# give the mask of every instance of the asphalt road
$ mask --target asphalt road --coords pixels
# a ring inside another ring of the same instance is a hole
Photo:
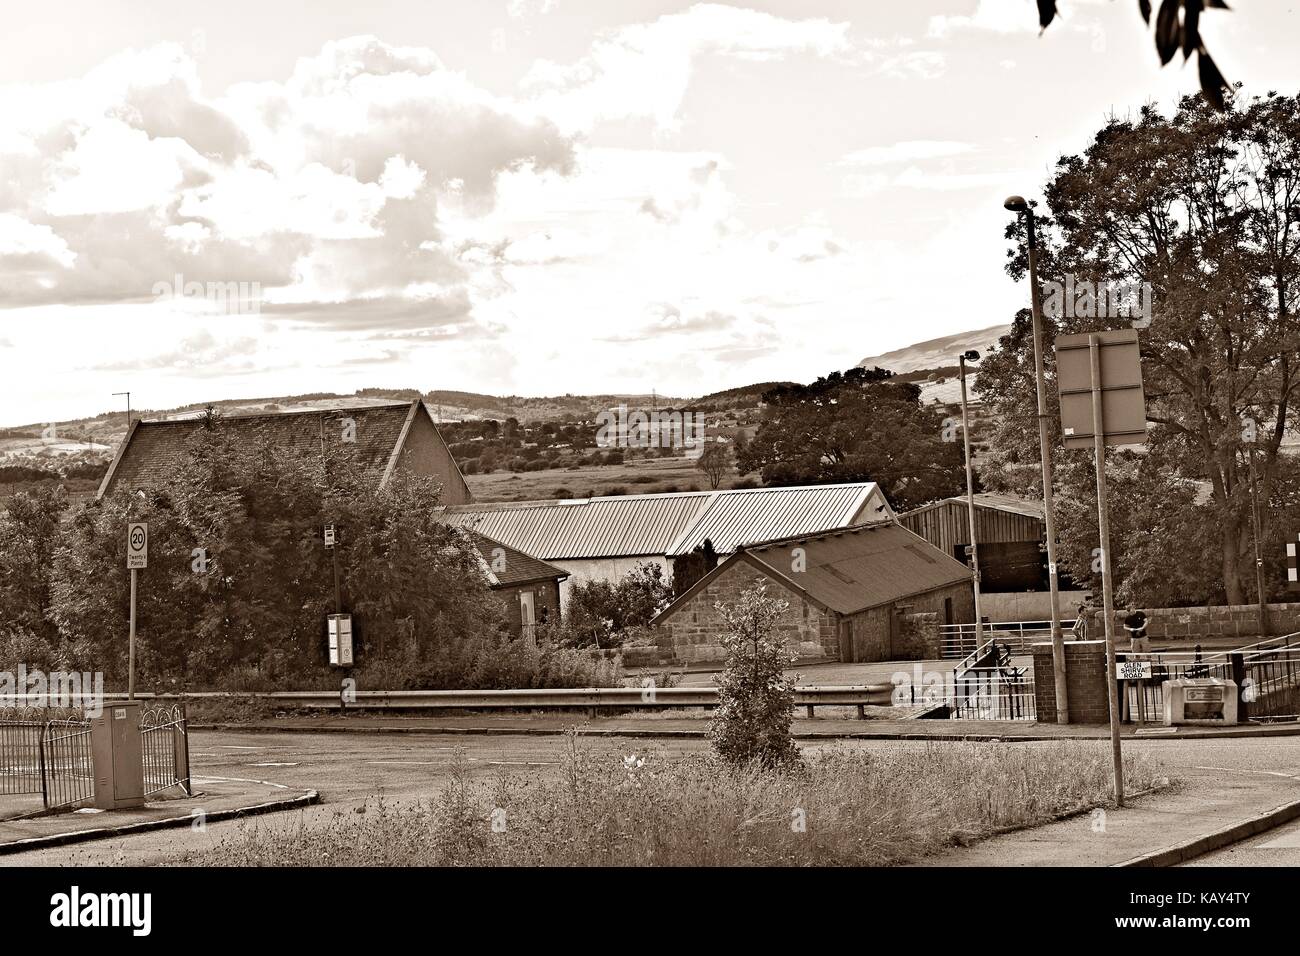
[[[324,802],[321,806],[244,821],[213,823],[204,834],[185,830],[163,831],[89,844],[0,857],[0,865],[59,865],[153,864],[171,858],[182,848],[199,849],[249,826],[296,827],[306,820],[327,820],[379,796],[392,802],[431,796],[445,784],[458,758],[473,776],[484,776],[519,767],[558,773],[566,738],[555,736],[425,735],[292,733],[251,733],[194,731],[191,749],[193,775],[254,778],[320,791]],[[1128,748],[1149,753],[1167,765],[1172,776],[1220,779],[1228,783],[1247,778],[1266,780],[1277,789],[1279,804],[1300,798],[1300,736],[1209,740],[1154,739],[1125,742]],[[1294,863],[1300,852],[1300,827],[1294,826],[1257,839],[1243,849],[1222,851],[1222,864]],[[674,755],[708,748],[706,739],[663,739],[589,738],[579,744],[600,753]],[[830,747],[873,749],[937,746],[923,741],[846,741],[805,745],[812,750]],[[1039,743],[988,745],[1042,747]],[[1274,846],[1269,835],[1285,842]]]

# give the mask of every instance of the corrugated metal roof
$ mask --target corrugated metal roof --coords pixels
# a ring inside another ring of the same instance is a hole
[[[664,555],[670,547],[692,520],[707,507],[711,493],[694,493],[605,497],[557,502],[507,503],[494,509],[485,505],[449,507],[444,513],[445,521],[469,528],[547,560],[583,558]]]
[[[852,524],[877,485],[867,483],[618,496],[539,502],[509,502],[448,507],[443,513],[446,521],[475,530],[545,560],[685,554],[709,537],[718,553],[728,553],[741,544]]]
[[[1019,498],[1014,496],[992,493],[978,493],[973,496],[977,509],[983,507],[1043,520],[1044,516],[1044,506],[1041,500]],[[901,516],[905,517],[936,508],[949,503],[957,504],[964,508],[966,504],[966,496],[953,496],[916,509]]]
[[[868,482],[864,483],[745,490],[719,493],[713,498],[708,508],[673,545],[669,553],[675,556],[688,553],[709,539],[717,553],[726,554],[743,545],[791,535],[810,533],[854,524],[876,485]],[[888,518],[893,516],[886,504],[884,513]]]

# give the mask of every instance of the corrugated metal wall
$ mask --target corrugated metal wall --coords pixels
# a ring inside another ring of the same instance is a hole
[[[904,527],[922,537],[948,554],[954,554],[955,549],[969,543],[969,527],[965,502],[945,501],[935,506],[900,516],[899,521]],[[1038,541],[1043,537],[1043,524],[1039,519],[990,508],[983,508],[976,505],[977,535],[980,542],[999,543]]]

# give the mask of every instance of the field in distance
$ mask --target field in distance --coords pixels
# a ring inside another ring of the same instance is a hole
[[[581,466],[516,473],[500,471],[489,474],[466,475],[466,480],[475,500],[483,502],[585,497],[616,494],[640,494],[698,490],[710,490],[706,475],[696,468],[694,460],[682,457],[666,458],[636,458],[621,464]],[[757,486],[757,475],[741,477],[732,470],[723,480],[722,487]]]

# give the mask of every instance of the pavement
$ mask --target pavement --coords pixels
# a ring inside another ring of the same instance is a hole
[[[87,841],[127,836],[172,827],[206,827],[208,823],[306,806],[319,801],[319,795],[314,791],[251,778],[215,776],[197,776],[193,778],[194,795],[188,796],[176,787],[171,798],[152,799],[140,808],[117,810],[99,810],[91,808],[32,817],[0,819],[0,856]],[[6,798],[5,810],[17,805]]]
[[[1102,808],[1043,826],[1007,833],[927,859],[920,865],[950,867],[989,866],[1080,866],[1103,867],[1170,865],[1188,861],[1181,856],[1200,854],[1207,839],[1239,840],[1241,829],[1249,829],[1259,818],[1286,807],[1293,819],[1300,818],[1300,780],[1291,780],[1289,787],[1257,777],[1200,773],[1174,786],[1129,799],[1122,809]],[[1285,865],[1284,859],[1257,857],[1254,865]]]

